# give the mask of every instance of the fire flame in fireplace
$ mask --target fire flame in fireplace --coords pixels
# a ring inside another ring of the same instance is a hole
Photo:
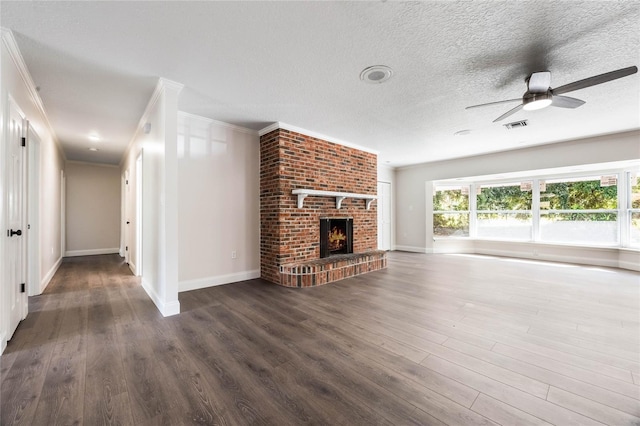
[[[347,236],[341,228],[334,226],[329,232],[328,238],[329,244],[329,250],[333,251],[342,249],[346,244]]]

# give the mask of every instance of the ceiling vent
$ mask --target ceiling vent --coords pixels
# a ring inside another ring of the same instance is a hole
[[[509,130],[513,129],[518,128],[526,127],[528,125],[528,121],[526,120],[520,120],[522,121],[517,121],[505,124],[504,123],[504,127]]]

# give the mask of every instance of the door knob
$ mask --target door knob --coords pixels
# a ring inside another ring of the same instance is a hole
[[[11,237],[14,235],[22,236],[22,232],[21,230],[17,230],[15,231],[12,229],[8,231],[8,236]]]

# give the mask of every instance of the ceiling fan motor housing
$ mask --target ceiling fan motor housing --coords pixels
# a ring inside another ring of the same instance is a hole
[[[526,92],[523,96],[523,109],[528,110],[534,110],[544,108],[552,103],[552,94],[550,90],[545,91],[547,92],[541,93],[536,93]]]

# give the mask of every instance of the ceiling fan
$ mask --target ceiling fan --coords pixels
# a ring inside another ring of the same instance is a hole
[[[492,121],[494,122],[500,121],[522,109],[527,110],[535,110],[544,108],[550,105],[563,108],[576,108],[584,104],[586,101],[566,96],[559,96],[563,94],[596,85],[631,75],[638,71],[637,66],[633,66],[621,69],[594,76],[558,87],[554,89],[550,87],[551,75],[550,71],[535,72],[525,79],[527,86],[527,90],[521,98],[500,101],[487,103],[466,107],[467,109],[518,101],[523,102]]]

